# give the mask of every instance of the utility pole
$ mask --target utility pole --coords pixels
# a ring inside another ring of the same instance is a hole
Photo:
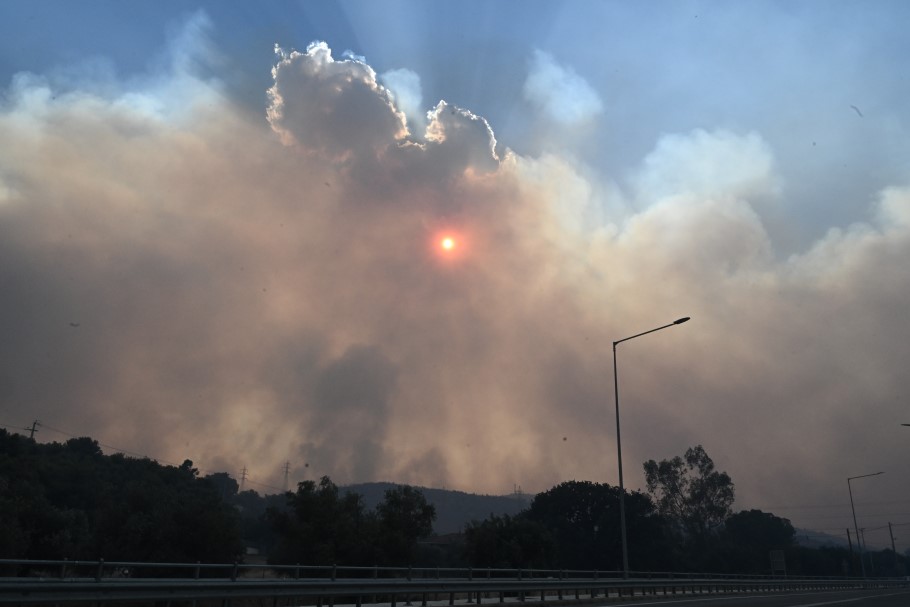
[[[289,491],[289,465],[290,467],[289,461],[286,461],[284,468],[284,491],[285,493]]]
[[[36,427],[41,424],[39,420],[34,420],[30,430],[30,437],[29,435],[30,440],[34,440],[34,436],[37,431]]]
[[[246,478],[247,478],[247,468],[248,467],[244,466],[241,474],[240,491],[243,491]]]
[[[889,533],[890,535],[892,547],[892,551],[894,555],[894,562],[895,572],[897,571],[898,565],[898,559],[895,546],[895,540],[894,536],[891,522],[888,522]]]
[[[851,533],[849,528],[846,529],[850,555],[850,570],[852,575],[854,568],[854,562],[853,543],[851,537]]]
[[[859,540],[860,544],[860,552],[861,558],[862,560],[866,552],[866,547],[864,534],[865,528],[859,528],[860,538]],[[874,576],[875,574],[874,566],[874,562],[870,553],[869,557],[871,574]]]

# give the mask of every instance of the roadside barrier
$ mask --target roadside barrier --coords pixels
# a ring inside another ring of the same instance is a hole
[[[515,569],[358,567],[244,564],[158,563],[52,560],[0,560],[0,604],[37,605],[60,605],[72,603],[119,605],[138,603],[168,605],[217,605],[238,607],[267,600],[275,607],[282,605],[308,605],[330,607],[344,603],[361,607],[366,603],[391,605],[468,604],[517,602],[528,604],[581,602],[621,597],[761,593],[793,591],[893,588],[910,588],[908,578],[788,577],[719,575],[667,572],[632,572],[628,580],[618,571],[587,571]]]

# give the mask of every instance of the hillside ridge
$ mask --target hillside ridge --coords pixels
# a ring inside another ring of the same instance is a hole
[[[472,521],[481,521],[492,515],[507,515],[512,516],[528,508],[533,496],[519,493],[501,496],[473,494],[461,491],[414,486],[423,494],[427,502],[436,507],[436,519],[434,523],[434,532],[440,535],[463,532],[465,527]],[[342,490],[360,494],[367,509],[374,509],[382,499],[386,490],[400,486],[402,483],[382,482],[370,482],[342,486]]]

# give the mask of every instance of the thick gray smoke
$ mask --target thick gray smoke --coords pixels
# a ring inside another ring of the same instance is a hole
[[[878,490],[884,501],[907,500],[908,472],[893,461],[905,453],[910,349],[905,303],[910,299],[910,186],[899,183],[881,193],[867,222],[832,231],[790,258],[777,255],[763,219],[784,203],[774,151],[759,133],[704,129],[661,137],[624,192],[562,155],[520,156],[495,139],[490,124],[468,110],[439,101],[420,121],[405,113],[365,61],[335,59],[324,43],[300,52],[278,51],[268,106],[254,116],[176,61],[170,73],[140,87],[60,87],[35,76],[21,76],[9,86],[0,113],[0,391],[5,424],[42,419],[50,426],[174,462],[189,458],[208,471],[223,469],[280,487],[283,462],[290,461],[292,481],[327,474],[340,483],[380,479],[503,494],[516,484],[538,491],[570,478],[616,482],[611,342],[688,315],[690,323],[619,345],[625,469],[631,489],[642,485],[640,462],[676,455],[699,442],[736,483],[741,507],[842,502],[845,477],[887,468],[891,489]],[[542,88],[567,78],[542,54],[527,93],[557,125],[558,97],[548,98]],[[594,119],[601,104],[588,97],[564,122]]]

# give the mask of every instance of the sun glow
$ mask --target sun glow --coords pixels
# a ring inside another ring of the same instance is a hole
[[[454,262],[462,259],[466,252],[467,244],[462,234],[455,232],[450,229],[436,231],[430,242],[435,256],[440,260],[446,263]]]

